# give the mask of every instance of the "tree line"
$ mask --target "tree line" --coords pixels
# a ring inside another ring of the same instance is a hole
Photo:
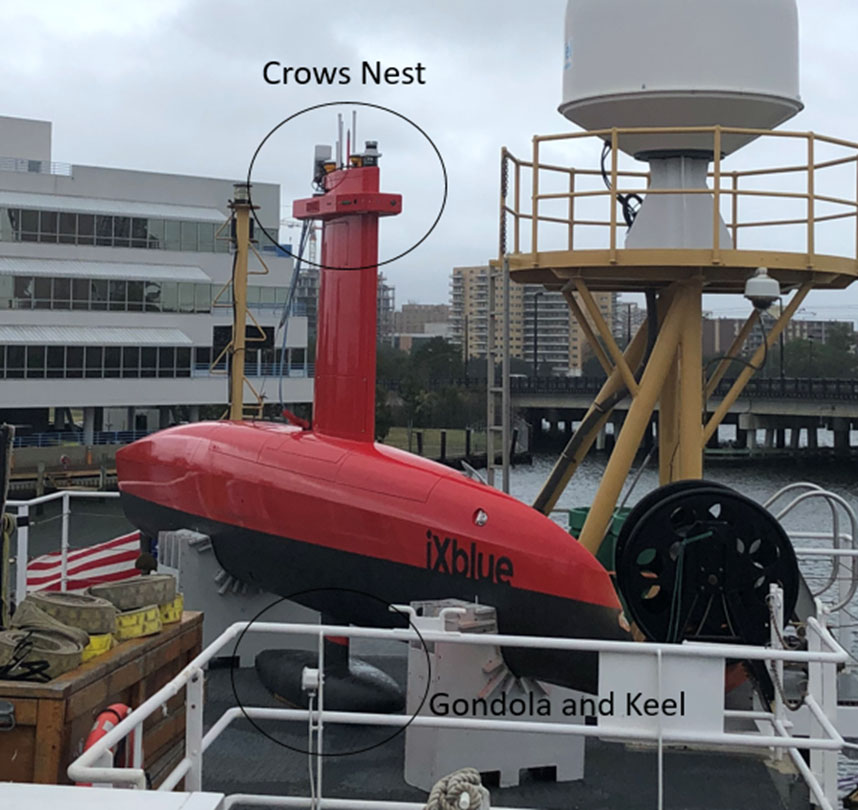
[[[376,436],[381,441],[393,426],[420,428],[452,428],[483,427],[486,423],[486,358],[472,358],[465,365],[461,347],[437,336],[421,344],[410,353],[385,345],[378,345],[377,363]],[[779,341],[766,352],[764,365],[756,374],[768,378],[779,377],[848,378],[858,376],[858,341],[854,332],[842,324],[831,324],[824,343],[807,339],[785,341],[782,354]],[[548,364],[540,363],[535,376],[532,363],[516,358],[510,358],[511,374],[546,377],[555,372]],[[595,356],[589,353],[582,368],[583,377],[605,378],[604,371]],[[268,403],[265,414],[270,418],[278,418],[280,409],[273,403]],[[295,410],[303,417],[310,418],[310,406],[300,405]],[[728,378],[739,371],[738,362],[728,372]],[[743,355],[744,362],[751,362],[751,352]],[[209,418],[218,418],[224,407],[218,406],[219,412]],[[707,364],[717,358],[704,358]]]
[[[485,361],[470,361],[466,367],[462,355],[462,348],[438,336],[422,344],[409,353],[389,346],[379,345],[377,358],[376,438],[382,440],[393,425],[421,428],[463,428],[485,424],[486,403],[485,386],[470,386],[469,380],[485,379]]]
[[[438,337],[424,343],[410,353],[387,346],[378,346],[377,384],[377,437],[383,439],[392,425],[426,428],[436,427],[459,428],[484,425],[486,409],[485,381],[487,374],[485,358],[473,358],[465,365],[460,346]],[[832,324],[828,329],[825,343],[802,338],[785,341],[782,347],[779,341],[766,352],[762,367],[757,373],[761,377],[848,378],[858,376],[858,336],[844,324]],[[542,362],[535,371],[532,364],[518,358],[510,358],[510,373],[543,377],[552,375],[553,369]],[[595,356],[589,351],[582,369],[583,376],[605,378],[605,373]],[[747,351],[743,356],[744,363],[750,362],[752,353]],[[705,358],[706,363],[717,358]]]

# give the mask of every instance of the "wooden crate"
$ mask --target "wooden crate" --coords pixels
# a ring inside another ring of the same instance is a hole
[[[84,743],[98,714],[112,703],[123,703],[135,708],[173,678],[201,651],[203,613],[185,611],[181,622],[167,625],[158,635],[123,642],[112,650],[45,684],[0,680],[0,698],[15,705],[15,728],[11,731],[0,731],[0,781],[68,784],[67,767],[82,752]],[[185,703],[183,690],[168,702],[166,715],[158,711],[144,723],[144,766],[156,787],[182,757],[184,750]]]

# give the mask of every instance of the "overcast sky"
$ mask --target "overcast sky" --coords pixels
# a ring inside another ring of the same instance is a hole
[[[339,100],[364,101],[391,107],[423,127],[443,155],[449,177],[449,205],[439,227],[416,251],[382,269],[396,287],[397,301],[447,302],[450,269],[456,265],[483,263],[497,252],[498,153],[502,144],[526,156],[532,134],[568,131],[573,127],[556,112],[561,94],[565,0],[308,1],[297,0],[148,0],[144,3],[37,1],[4,5],[0,41],[3,87],[1,115],[53,120],[53,159],[72,163],[233,178],[243,178],[255,146],[276,123],[310,105]],[[858,140],[858,54],[858,5],[852,0],[800,0],[802,96],[807,108],[788,126]],[[434,219],[441,197],[441,173],[433,151],[417,132],[398,119],[373,111],[359,112],[358,136],[381,141],[383,189],[404,194],[404,215],[383,225],[381,255],[388,259],[418,239]],[[308,194],[313,144],[335,139],[335,110],[326,108],[281,129],[262,152],[254,179],[281,183],[286,218],[291,200]],[[346,86],[266,85],[261,71],[270,59],[290,66],[349,67],[353,81]],[[424,65],[425,85],[366,87],[358,82],[362,60],[398,67]],[[858,285],[847,293],[814,293],[804,308],[823,317],[858,318]],[[720,300],[719,310],[745,309],[742,300]],[[584,156],[594,169],[598,154]],[[631,9],[645,0],[628,0]]]

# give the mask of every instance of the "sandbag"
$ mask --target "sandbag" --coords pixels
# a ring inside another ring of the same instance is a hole
[[[78,628],[95,635],[114,632],[116,610],[110,602],[92,595],[64,592],[39,591],[29,594],[27,598],[43,611],[63,624]]]
[[[176,595],[176,582],[175,577],[169,574],[152,574],[144,576],[139,576],[112,583],[104,583],[92,586],[87,590],[88,594],[108,600],[120,611],[134,610],[149,605],[158,605],[167,604],[173,601]]]
[[[82,646],[66,636],[51,630],[43,629],[32,630],[15,629],[0,632],[0,678],[7,679],[44,681],[52,679],[81,665]]]
[[[62,623],[41,609],[31,595],[26,598],[17,608],[11,622],[11,629],[47,629],[67,635],[70,639],[85,648],[89,642],[89,635],[85,630]]]

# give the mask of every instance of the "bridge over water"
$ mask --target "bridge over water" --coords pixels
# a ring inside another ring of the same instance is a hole
[[[758,446],[758,430],[765,430],[763,444],[766,448],[806,447],[814,451],[818,446],[818,429],[833,431],[835,453],[849,454],[851,429],[858,428],[858,380],[825,378],[779,378],[752,378],[725,418],[724,423],[736,425],[736,445],[741,448]],[[527,422],[539,430],[546,422],[551,432],[571,432],[572,426],[581,419],[602,386],[602,379],[582,377],[553,378],[514,378],[510,380],[511,402],[513,409],[522,414]],[[707,410],[714,411],[735,380],[725,379],[720,382],[707,404]],[[621,425],[630,401],[626,400],[615,409],[613,419],[615,435]],[[716,433],[710,446],[716,447],[719,439]],[[802,430],[806,436],[806,442],[801,441]]]

